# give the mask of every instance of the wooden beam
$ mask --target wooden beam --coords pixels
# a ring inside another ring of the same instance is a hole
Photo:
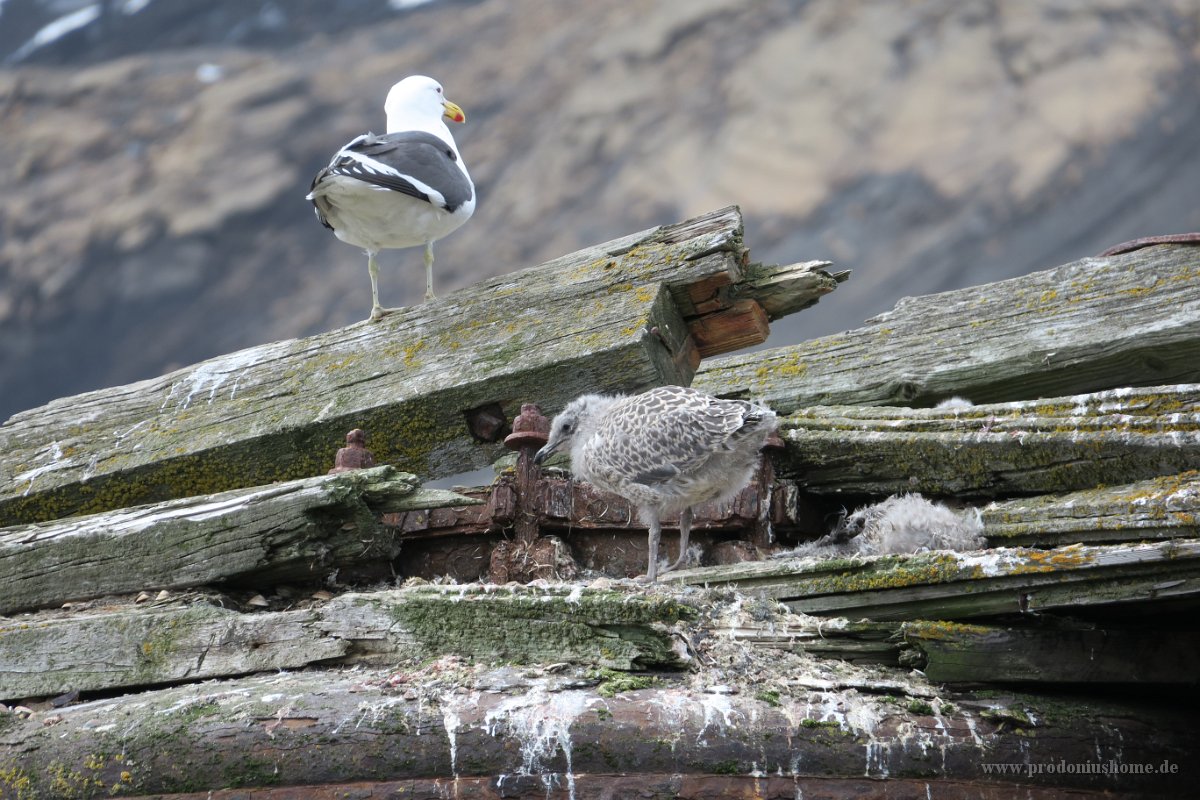
[[[666,383],[689,384],[697,355],[688,328],[707,313],[722,313],[720,302],[702,312],[693,306],[688,287],[717,279],[741,286],[743,254],[741,214],[732,206],[676,225],[661,227],[576,252],[534,268],[493,278],[431,302],[405,309],[376,324],[363,323],[311,337],[269,344],[215,358],[148,381],[67,398],[16,415],[0,428],[0,525],[33,522],[325,473],[346,429],[366,428],[375,458],[429,479],[485,466],[499,456],[504,426],[475,426],[473,417],[485,411],[510,420],[522,402],[536,401],[550,414],[585,391],[631,391]],[[710,342],[710,351],[740,346],[736,339]]]
[[[198,497],[60,521],[0,529],[0,615],[23,609],[61,605],[65,601],[162,588],[177,589],[248,579],[259,581],[319,580],[339,569],[349,578],[358,570],[378,578],[390,574],[390,561],[398,544],[398,532],[378,522],[382,514],[478,502],[452,492],[418,488],[416,477],[386,466]]]
[[[727,342],[733,342],[740,349],[765,342],[769,333],[769,325],[766,310],[755,300],[747,298],[736,301],[729,307],[697,319],[688,326],[700,356],[706,357],[719,353]]]
[[[312,662],[346,655],[350,643],[314,634],[318,615],[312,611],[247,614],[204,604],[147,609],[130,605],[115,612],[27,615],[0,621],[0,643],[6,654],[0,665],[0,698],[11,701],[23,698],[134,687],[301,667]]]
[[[792,614],[783,624],[773,619],[760,625],[753,625],[743,621],[736,625],[715,630],[716,634],[756,647],[806,653],[815,656],[852,662],[898,666],[902,647],[897,636],[899,629],[897,624],[835,618],[799,617]]]
[[[1045,790],[1106,791],[1121,796],[1187,796],[1193,781],[1185,771],[1200,744],[1188,710],[1179,704],[1144,704],[1132,699],[938,691],[931,701],[857,691],[789,690],[782,680],[755,691],[724,693],[717,682],[692,685],[688,676],[661,674],[620,692],[601,675],[560,665],[548,670],[482,667],[447,658],[424,665],[403,664],[353,670],[309,670],[163,688],[6,718],[0,737],[0,773],[11,796],[48,797],[101,794],[162,796],[177,792],[213,791],[214,797],[259,796],[258,787],[274,786],[307,798],[309,787],[346,783],[340,796],[362,796],[353,783],[383,779],[405,781],[397,796],[412,796],[413,782],[440,781],[427,796],[442,796],[486,776],[488,793],[471,797],[498,797],[497,776],[502,776],[504,797],[531,797],[605,796],[612,786],[592,782],[593,794],[579,791],[587,777],[622,772],[645,779],[674,776],[652,789],[659,797],[683,796],[679,781],[726,775],[755,777],[735,787],[751,796],[790,797],[811,774],[832,779],[873,779],[864,796],[875,796],[898,775],[918,775],[936,790],[941,781],[1006,788],[1010,796],[1049,798]],[[1116,760],[1123,764],[1184,765],[1167,773],[1052,771],[1059,763],[1101,765]],[[1026,769],[999,777],[984,770],[995,764],[1051,765],[1051,772]],[[925,796],[925,787],[901,784],[901,796]],[[687,797],[728,796],[713,788]]]
[[[1048,627],[1030,628],[999,627],[923,621],[902,623],[900,631],[904,644],[912,650],[900,656],[904,664],[921,670],[930,680],[942,683],[992,683],[1083,684],[1195,684],[1200,681],[1195,669],[1196,654],[1200,652],[1200,634],[1194,631],[1178,631]]]
[[[1003,548],[967,553],[936,551],[918,554],[824,559],[815,558],[783,559],[686,570],[665,574],[664,582],[712,586],[736,586],[740,590],[777,599],[799,613],[880,621],[927,619],[957,620],[990,616],[1092,608],[1112,604],[1200,597],[1200,539],[1123,545],[1075,545],[1047,550]]]
[[[1070,624],[1043,617],[1029,627],[1005,627],[942,621],[879,622],[797,616],[755,624],[744,620],[735,626],[715,629],[714,633],[756,647],[785,650],[856,663],[869,663],[918,669],[930,680],[938,683],[1121,684],[1186,685],[1200,682],[1192,666],[1200,645],[1200,635],[1193,631],[1135,630]]]
[[[914,409],[898,406],[805,407],[782,419],[780,430],[787,447],[777,462],[781,474],[802,478],[810,492],[886,495],[904,492],[982,497],[1069,491],[1200,469],[1200,384],[1113,390],[1075,396],[983,405],[966,408]]]
[[[324,604],[304,610],[245,613],[205,604],[149,608],[127,604],[79,614],[48,612],[0,620],[0,700],[81,692],[109,690],[296,668],[317,663],[349,664],[454,655],[481,661],[526,664],[569,662],[601,668],[628,670],[683,665],[667,627],[695,615],[694,609],[669,596],[646,596],[570,587],[486,587],[476,586],[424,587],[341,595]]]
[[[743,285],[736,290],[739,296],[752,296],[764,309],[772,321],[813,305],[823,296],[834,290],[838,284],[846,281],[850,275],[850,271],[830,272],[826,269],[832,264],[827,261],[811,261],[785,266],[754,264],[746,268],[746,277]]]
[[[1193,470],[1128,484],[1105,486],[1068,493],[1015,499],[990,504],[980,510],[985,535],[992,546],[1034,545],[1049,546],[1078,542],[1094,543],[1173,538],[1200,538],[1200,472]]]
[[[785,414],[806,406],[864,404],[930,406],[956,393],[980,404],[1088,392],[1120,385],[1146,386],[1200,381],[1200,247],[1156,246],[1117,256],[1085,259],[1053,269],[982,286],[901,300],[894,309],[871,319],[863,327],[787,347],[704,362],[693,386],[717,395],[752,397]]]

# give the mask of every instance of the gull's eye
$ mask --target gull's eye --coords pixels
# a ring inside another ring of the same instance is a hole
[[[563,433],[569,433],[572,427],[570,423],[564,423],[561,429]]]

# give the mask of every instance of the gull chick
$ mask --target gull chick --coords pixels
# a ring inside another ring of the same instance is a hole
[[[680,556],[665,572],[680,566],[686,554],[694,505],[710,500],[725,501],[747,486],[759,461],[759,451],[776,424],[776,414],[768,408],[741,400],[722,400],[689,388],[664,386],[631,396],[584,395],[573,401],[553,420],[548,443],[535,454],[534,462],[539,464],[556,451],[565,448],[570,453],[572,474],[577,478],[621,496],[635,505],[649,530],[648,581],[656,581],[662,516],[676,512],[680,514]]]
[[[384,309],[379,302],[377,255],[380,250],[425,245],[426,301],[434,298],[432,277],[433,243],[457,229],[472,216],[476,202],[475,189],[445,120],[465,122],[463,109],[445,98],[442,85],[426,76],[410,76],[392,86],[386,100],[387,134],[380,136],[370,133],[360,135],[340,149],[314,179],[307,199],[313,203],[318,219],[341,240],[366,250],[372,290],[372,322],[396,309]]]

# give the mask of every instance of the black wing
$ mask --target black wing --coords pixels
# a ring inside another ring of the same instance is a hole
[[[313,189],[328,175],[341,175],[438,205],[451,213],[474,197],[474,187],[460,167],[454,150],[437,137],[425,132],[410,131],[378,136],[368,134],[358,137],[340,150],[329,165],[317,175],[313,183]]]

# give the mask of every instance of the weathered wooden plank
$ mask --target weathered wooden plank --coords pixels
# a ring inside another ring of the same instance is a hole
[[[36,615],[0,619],[0,698],[10,700],[80,691],[116,689],[300,667],[312,662],[344,655],[350,647],[347,641],[317,635],[315,610],[249,614],[202,604],[151,609],[131,607],[115,612],[80,614],[43,619]]]
[[[0,700],[151,685],[300,667],[319,662],[346,664],[456,655],[480,661],[527,664],[567,662],[620,670],[682,665],[667,626],[695,616],[694,609],[669,596],[632,595],[580,587],[485,587],[478,585],[451,587],[418,587],[367,593],[347,593],[313,609],[248,614],[204,604],[151,608],[124,606],[73,615],[51,612],[0,619]]]
[[[895,638],[900,627],[895,623],[884,623],[848,620],[844,618],[808,618],[794,616],[783,623],[773,620],[761,625],[748,625],[744,621],[737,625],[716,629],[715,633],[752,646],[806,653],[856,663],[882,664],[896,667],[900,662],[901,645]]]
[[[353,640],[358,651],[375,655],[433,657],[452,654],[483,661],[527,664],[569,662],[625,670],[652,667],[679,667],[683,663],[667,626],[695,617],[695,609],[671,595],[643,595],[574,585],[526,586],[473,585],[416,587],[388,592],[360,593],[341,595],[322,609],[320,627],[324,635]]]
[[[997,776],[985,771],[990,764],[1191,764],[1198,738],[1185,708],[1123,700],[941,692],[936,703],[910,703],[876,694],[803,689],[764,700],[751,692],[729,694],[700,691],[681,678],[659,675],[656,685],[611,695],[579,671],[486,670],[441,660],[422,669],[316,670],[179,686],[49,710],[7,722],[0,732],[0,772],[9,796],[36,798],[111,793],[121,796],[226,790],[222,797],[246,796],[250,787],[291,788],[297,797],[308,786],[388,779],[405,782],[397,796],[411,796],[411,781],[442,780],[428,796],[441,796],[484,776],[507,797],[567,797],[584,784],[596,791],[579,797],[610,796],[611,786],[583,780],[622,771],[630,776],[755,776],[755,783],[739,785],[752,796],[791,797],[807,777],[874,779],[869,795],[896,775],[921,775],[936,791],[939,779],[1002,786],[1013,795],[1043,798],[1042,788],[1106,791],[1128,798],[1141,791],[1160,796],[1186,796],[1192,780],[1184,771],[1028,770]],[[782,777],[788,793],[760,794],[768,775]],[[655,796],[682,796],[677,782],[667,782]]]
[[[938,683],[1133,684],[1195,684],[1200,678],[1192,667],[1200,650],[1200,634],[1189,631],[1137,630],[1075,626],[1015,628],[940,621],[883,622],[851,621],[844,618],[793,617],[782,623],[774,620],[759,625],[741,624],[713,631],[752,646],[800,652],[857,663],[871,663],[920,669],[926,678]]]
[[[1117,486],[1105,486],[1064,494],[1022,498],[992,503],[980,510],[986,536],[991,545],[1018,545],[1051,546],[1076,542],[1093,543],[1169,538],[1194,538],[1200,536],[1200,473],[1195,470]]]
[[[415,476],[386,466],[246,489],[46,523],[0,529],[0,615],[23,609],[59,605],[63,602],[156,588],[178,589],[249,578],[266,581],[320,579],[339,568],[351,574],[356,566],[376,564],[383,575],[398,544],[396,531],[379,523],[380,514],[477,502],[450,491],[419,489]]]
[[[1135,630],[1084,628],[1012,628],[937,622],[905,622],[900,628],[904,643],[913,650],[901,656],[904,664],[921,670],[928,679],[942,683],[968,683],[991,682],[1014,683],[1194,684],[1200,681],[1194,666],[1200,651],[1200,634],[1192,631]]]
[[[688,287],[723,275],[734,289],[741,287],[744,251],[740,213],[730,207],[681,224],[654,229],[580,251],[541,266],[502,276],[391,315],[378,324],[363,323],[311,337],[269,344],[216,358],[148,381],[67,398],[14,416],[0,428],[0,525],[44,520],[321,474],[329,468],[333,447],[351,427],[368,429],[375,458],[430,479],[487,465],[499,455],[505,426],[495,426],[482,438],[472,422],[479,409],[499,410],[500,418],[512,418],[522,401],[538,401],[550,413],[584,391],[634,390],[691,380],[696,349],[688,328],[705,314],[720,313],[735,299],[718,297],[703,313],[694,308]]]
[[[779,559],[667,573],[663,581],[705,586],[732,585],[743,591],[783,600],[792,610],[806,614],[876,620],[965,619],[1003,614],[1018,614],[1200,596],[1200,540],[1173,540],[1133,545],[1074,545],[1047,550],[1004,548],[968,553],[941,551],[917,554],[825,559]]]
[[[892,311],[877,316],[855,330],[773,350],[706,361],[692,385],[715,394],[750,396],[785,414],[808,405],[898,404],[928,406],[957,393],[979,403],[1081,393],[1126,385],[1143,386],[1200,381],[1200,248],[1166,245],[1106,258],[1088,258],[1053,269],[983,286],[901,300]]]
[[[888,495],[912,491],[935,495],[997,496],[1069,491],[1200,469],[1200,385],[1185,385],[1113,390],[1075,396],[942,409],[913,409],[896,406],[813,407],[797,410],[781,421],[780,432],[787,446],[777,462],[781,474],[802,476],[809,492]]]

